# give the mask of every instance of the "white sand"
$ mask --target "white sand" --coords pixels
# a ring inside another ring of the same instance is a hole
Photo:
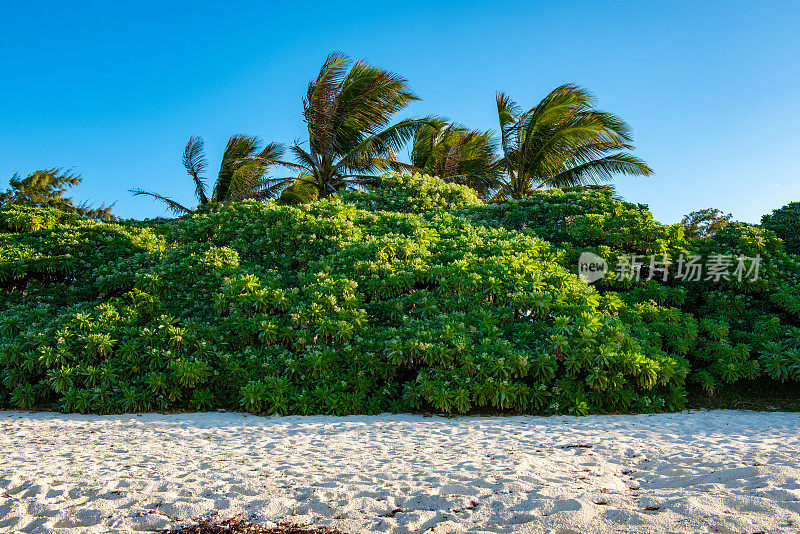
[[[174,527],[193,518],[228,518],[239,514],[258,523],[287,519],[297,523],[329,525],[347,532],[696,532],[800,532],[800,414],[716,411],[647,416],[533,417],[489,417],[447,418],[388,414],[372,417],[295,417],[267,418],[235,413],[164,415],[83,416],[48,413],[0,412],[0,532],[120,532]]]

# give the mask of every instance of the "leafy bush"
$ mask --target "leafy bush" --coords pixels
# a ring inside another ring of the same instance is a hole
[[[622,281],[613,272],[595,285],[605,295],[616,294],[634,310],[621,312],[625,322],[635,328],[643,324],[661,340],[663,348],[686,357],[691,363],[691,380],[712,392],[721,381],[727,383],[764,376],[781,380],[797,380],[800,376],[797,335],[800,320],[800,258],[783,252],[783,244],[772,231],[742,223],[732,223],[720,227],[709,239],[694,241],[685,240],[680,225],[667,226],[655,221],[646,206],[617,201],[609,191],[588,188],[582,191],[566,192],[555,189],[540,192],[525,200],[458,210],[459,214],[477,224],[514,229],[546,239],[559,251],[559,264],[576,274],[579,253],[589,251],[612,260],[620,254],[665,255],[672,259],[667,281]],[[693,281],[677,280],[675,259],[697,255],[707,260],[715,255],[761,257],[760,272],[757,281],[729,279]]]
[[[488,408],[537,413],[583,413],[613,410],[656,410],[681,408],[687,363],[680,355],[662,350],[646,324],[632,329],[623,319],[624,302],[601,295],[559,266],[549,244],[518,232],[477,226],[448,214],[371,213],[337,200],[297,207],[251,202],[216,207],[154,228],[118,225],[81,220],[21,234],[6,234],[1,252],[3,291],[0,361],[4,402],[16,407],[53,406],[69,411],[108,413],[123,410],[238,408],[266,413],[374,413],[382,411],[429,410],[457,412]]]
[[[586,188],[581,191],[565,191],[558,189],[541,190],[522,200],[513,200],[499,204],[491,204],[459,210],[458,214],[478,224],[530,232],[558,246],[586,249],[594,247],[608,247],[610,251],[621,251],[640,254],[662,254],[669,251],[671,246],[677,243],[683,244],[683,229],[678,225],[667,226],[655,221],[645,205],[622,202],[613,198],[613,191],[600,188]]]
[[[800,254],[800,202],[792,202],[781,208],[775,210],[770,214],[762,216],[762,225],[765,229],[773,231],[785,244],[786,251],[795,254]]]
[[[76,215],[66,213],[54,208],[23,207],[19,206],[14,209],[0,210],[0,232],[6,233],[27,232],[31,232],[44,229],[50,229],[59,223],[73,223],[79,219]]]
[[[482,203],[473,189],[462,185],[446,183],[439,179],[428,175],[395,173],[384,175],[378,184],[366,192],[354,191],[346,192],[341,195],[343,200],[368,211],[391,211],[407,213],[421,213],[431,211],[454,209],[465,206],[476,206]]]
[[[658,224],[644,206],[620,202],[605,190],[544,191],[527,200],[484,206],[467,190],[429,177],[393,175],[371,190],[297,206],[255,201],[210,206],[177,220],[107,223],[66,216],[53,210],[0,209],[0,380],[0,403],[21,408],[48,407],[81,412],[232,408],[262,413],[340,414],[430,410],[447,413],[493,410],[543,414],[675,410],[684,406],[687,379],[711,391],[720,383],[764,376],[785,381],[800,381],[800,263],[771,231],[751,225],[731,224],[704,241],[686,241],[681,227]],[[578,253],[589,249],[607,258],[619,254],[762,254],[762,275],[757,281],[626,281],[612,276],[590,287],[576,277]]]

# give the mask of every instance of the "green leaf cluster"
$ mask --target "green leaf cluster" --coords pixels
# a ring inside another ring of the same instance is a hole
[[[761,226],[774,232],[785,244],[786,251],[795,254],[800,254],[800,202],[792,202],[781,208],[774,210],[771,214],[763,215]]]
[[[800,257],[785,250],[784,243],[765,223],[762,227],[741,223],[726,223],[704,239],[687,239],[682,225],[665,225],[655,220],[645,205],[624,202],[614,198],[611,191],[596,187],[584,187],[569,191],[556,189],[535,192],[524,200],[459,209],[456,213],[476,224],[511,229],[547,240],[559,253],[559,264],[576,274],[579,254],[587,250],[612,261],[620,254],[645,256],[641,260],[647,265],[650,255],[671,257],[668,280],[622,280],[612,272],[594,285],[603,296],[615,295],[628,306],[619,310],[624,322],[636,332],[664,350],[687,358],[691,366],[690,379],[712,393],[719,384],[764,377],[785,381],[800,378],[797,340],[800,322]],[[736,258],[741,255],[761,258],[757,281],[749,278],[691,281],[678,279],[676,261],[679,256],[698,255],[705,259],[720,254]],[[790,220],[791,204],[782,216]]]
[[[67,411],[106,413],[124,411],[229,408],[268,413],[370,413],[418,410],[458,413],[480,410],[579,414],[602,411],[680,409],[689,362],[680,354],[660,347],[647,325],[629,325],[622,310],[637,313],[619,298],[605,296],[580,281],[561,265],[558,251],[542,239],[520,232],[477,224],[441,209],[477,203],[470,190],[423,177],[389,176],[385,183],[405,183],[418,194],[406,210],[364,210],[357,206],[376,196],[372,205],[391,206],[400,187],[369,191],[352,204],[336,197],[300,207],[250,201],[220,205],[169,222],[105,223],[85,219],[61,220],[2,234],[0,281],[4,293],[0,331],[1,399],[6,406],[55,408]],[[2,212],[4,220],[15,217],[14,208]]]
[[[414,411],[453,413],[496,411],[547,414],[677,410],[685,405],[687,380],[712,390],[719,384],[763,376],[785,381],[800,382],[800,263],[771,231],[752,225],[730,224],[706,240],[685,240],[682,227],[657,223],[644,205],[620,202],[605,188],[540,191],[523,200],[485,206],[470,189],[428,176],[385,175],[375,187],[300,205],[250,201],[211,204],[175,220],[101,222],[48,209],[12,207],[0,211],[0,403],[5,406],[99,413],[128,411],[237,409],[272,414],[345,414]],[[590,286],[577,277],[577,253],[588,249],[607,257],[620,253],[763,255],[760,279],[755,281],[623,281],[612,277]]]

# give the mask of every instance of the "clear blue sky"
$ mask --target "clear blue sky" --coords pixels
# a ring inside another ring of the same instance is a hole
[[[188,136],[203,135],[212,166],[216,166],[228,135],[241,132],[287,143],[304,137],[301,99],[307,84],[331,49],[342,51],[405,75],[423,100],[409,108],[409,114],[442,114],[476,128],[495,128],[494,92],[503,89],[524,106],[532,106],[556,85],[571,81],[585,86],[597,95],[600,108],[620,114],[634,129],[637,153],[657,171],[653,178],[618,178],[618,188],[628,200],[649,204],[658,219],[672,223],[691,210],[717,206],[743,221],[758,222],[761,215],[800,196],[800,2],[486,2],[394,2],[390,3],[300,2],[55,2],[5,3],[0,21],[0,189],[14,172],[25,173],[48,166],[73,167],[85,177],[75,197],[113,203],[121,216],[142,218],[164,214],[161,207],[144,198],[132,198],[126,191],[133,186],[155,190],[191,203],[193,188],[179,161]]]

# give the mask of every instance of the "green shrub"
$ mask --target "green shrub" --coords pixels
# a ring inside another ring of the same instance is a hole
[[[419,213],[442,210],[454,209],[465,206],[476,206],[482,204],[475,191],[468,187],[456,184],[446,183],[435,177],[417,174],[411,175],[399,173],[385,175],[381,178],[380,183],[365,192],[357,191],[346,192],[341,195],[342,199],[363,209],[371,211],[392,211],[406,213]]]
[[[613,198],[613,191],[597,188],[587,188],[582,191],[565,192],[559,189],[542,190],[523,200],[513,200],[499,204],[491,204],[458,210],[458,214],[477,224],[530,232],[558,246],[586,249],[594,247],[608,247],[610,251],[643,254],[662,254],[669,251],[677,244],[686,246],[683,236],[683,228],[679,225],[665,225],[655,221],[645,205],[619,201]]]
[[[644,206],[619,201],[603,190],[543,191],[526,200],[496,205],[482,205],[469,190],[425,176],[389,175],[374,189],[298,206],[253,201],[212,206],[176,220],[104,223],[26,207],[0,210],[0,404],[22,408],[45,407],[82,412],[228,408],[267,413],[336,414],[423,411],[450,413],[493,410],[544,414],[676,410],[685,405],[687,379],[712,392],[719,384],[760,377],[800,382],[800,263],[771,231],[738,222],[725,227],[708,240],[686,241],[681,226],[659,224]],[[577,278],[577,256],[587,249],[609,259],[619,254],[762,255],[760,279],[680,281],[671,266],[669,280],[626,281],[614,276],[590,286]]]
[[[617,201],[609,192],[598,189],[570,192],[554,189],[539,192],[525,200],[460,209],[457,213],[475,224],[512,229],[539,236],[553,244],[559,264],[577,275],[578,256],[586,250],[612,261],[618,254],[671,257],[668,281],[623,281],[612,274],[594,285],[605,295],[616,294],[636,311],[620,310],[625,322],[635,328],[646,323],[652,342],[660,340],[663,348],[685,356],[691,363],[692,379],[711,392],[720,383],[766,376],[782,380],[795,380],[794,354],[797,346],[794,330],[800,323],[800,258],[784,252],[782,243],[773,232],[753,225],[732,223],[720,228],[709,239],[693,241],[685,240],[680,225],[667,226],[655,221],[645,205]],[[681,281],[676,278],[676,258],[698,255],[706,260],[718,254],[761,258],[758,280]],[[701,324],[718,325],[716,329],[704,329]]]
[[[584,413],[600,411],[677,409],[683,405],[683,381],[689,369],[684,357],[664,349],[645,324],[633,328],[623,320],[624,302],[611,302],[561,267],[547,242],[517,232],[474,225],[450,214],[370,213],[338,200],[297,207],[251,202],[218,207],[151,229],[81,220],[5,240],[3,254],[4,291],[0,355],[3,397],[12,407],[52,406],[69,411],[105,413],[126,410],[235,408],[268,413],[375,413],[383,411],[430,410],[449,412],[491,409],[539,413]]]
[[[773,231],[785,244],[786,251],[793,254],[800,254],[800,202],[792,202],[781,208],[774,210],[771,214],[763,215],[761,223],[763,228]]]
[[[73,223],[78,220],[79,216],[66,213],[54,208],[42,208],[22,206],[17,206],[13,209],[0,209],[0,233],[23,233],[34,232],[39,230],[52,228],[59,223]]]

